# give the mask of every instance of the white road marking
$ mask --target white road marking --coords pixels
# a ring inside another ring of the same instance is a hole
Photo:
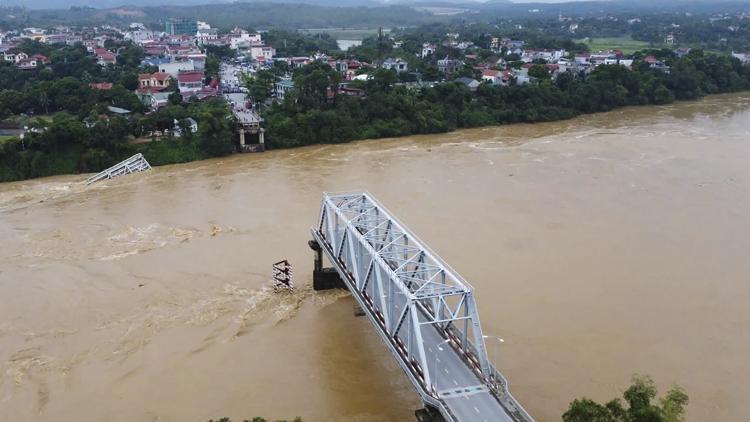
[[[448,374],[449,374],[449,372],[447,368],[444,368],[445,373]]]
[[[456,380],[454,379],[453,381],[456,386],[458,386],[458,384]]]
[[[479,409],[476,407],[474,407],[474,410],[478,413],[480,413]]]

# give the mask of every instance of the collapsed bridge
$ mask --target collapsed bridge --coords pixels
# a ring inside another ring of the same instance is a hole
[[[341,194],[324,194],[318,225],[311,230],[313,239],[309,244],[317,253],[314,283],[315,289],[328,288],[340,283],[349,290],[414,386],[426,408],[416,414],[423,420],[468,421],[534,421],[509,392],[507,381],[487,357],[485,344],[472,287],[367,192]],[[322,253],[332,263],[334,271],[322,268]]]

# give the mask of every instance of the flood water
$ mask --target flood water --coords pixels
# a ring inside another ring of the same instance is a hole
[[[306,421],[410,421],[419,403],[412,387],[365,318],[353,317],[353,300],[344,292],[315,293],[310,289],[313,254],[305,243],[317,218],[322,191],[369,190],[474,286],[485,333],[506,339],[497,357],[515,395],[539,421],[557,421],[571,399],[584,395],[603,401],[620,395],[634,373],[651,374],[663,392],[676,382],[690,394],[689,421],[743,421],[749,419],[750,366],[750,94],[714,96],[701,101],[660,107],[631,108],[562,122],[477,129],[445,134],[311,147],[168,166],[83,188],[84,174],[0,185],[0,420],[204,421],[210,418],[291,418],[299,414]],[[268,289],[272,263],[286,257],[294,266],[298,292],[279,296]]]

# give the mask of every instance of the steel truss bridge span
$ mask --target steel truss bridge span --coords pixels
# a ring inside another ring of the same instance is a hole
[[[488,359],[478,312],[472,287],[367,192],[340,194],[324,194],[318,225],[311,230],[314,241],[320,247],[413,384],[426,408],[438,413],[445,421],[534,421],[509,392],[506,380]]]

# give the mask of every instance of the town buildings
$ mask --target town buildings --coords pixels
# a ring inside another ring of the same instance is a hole
[[[198,26],[197,21],[188,19],[176,18],[168,18],[165,24],[165,32],[170,35],[195,35],[198,31]]]
[[[283,101],[287,93],[294,89],[294,83],[291,78],[283,78],[277,82],[276,81],[274,92],[275,97],[279,100]]]
[[[177,78],[179,90],[181,94],[192,94],[200,90],[204,87],[203,83],[204,77],[203,71],[187,71],[178,73]]]

